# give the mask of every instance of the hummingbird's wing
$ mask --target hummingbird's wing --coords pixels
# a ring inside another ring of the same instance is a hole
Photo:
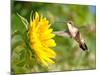
[[[68,37],[70,37],[70,35],[69,31],[57,31],[53,32],[53,33],[59,36]]]
[[[81,41],[81,35],[79,31],[77,31],[75,38],[75,39],[79,44]]]

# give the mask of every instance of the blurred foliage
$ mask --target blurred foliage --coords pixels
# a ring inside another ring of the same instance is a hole
[[[11,24],[12,22],[11,29],[11,35],[12,33],[11,40],[11,50],[12,48],[11,55],[11,69],[12,73],[25,73],[42,72],[61,71],[77,70],[94,69],[96,68],[96,55],[95,57],[96,51],[96,7],[91,5],[82,5],[64,4],[49,3],[35,2],[28,2],[18,1],[14,1],[12,2],[11,19]],[[56,64],[51,66],[47,68],[42,66],[35,61],[34,56],[28,44],[27,43],[28,41],[27,36],[27,32],[24,25],[21,20],[17,14],[17,13],[24,17],[29,21],[31,11],[36,12],[36,11],[38,12],[49,19],[50,23],[51,23],[54,30],[54,31],[58,31],[67,29],[67,27],[65,23],[64,22],[68,20],[70,20],[74,21],[77,27],[79,27],[80,32],[81,32],[85,39],[88,47],[89,52],[85,52],[80,49],[78,45],[74,40],[70,38],[66,38],[58,36],[57,36],[54,38],[57,44],[57,45],[54,49],[57,55],[56,60]]]

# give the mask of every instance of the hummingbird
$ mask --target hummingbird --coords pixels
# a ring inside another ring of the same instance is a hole
[[[74,26],[76,25],[71,21],[68,21],[67,24],[68,28],[68,32],[69,36],[75,40],[79,45],[79,46],[83,51],[88,50],[88,48],[83,37],[82,36],[78,28]]]
[[[69,37],[75,40],[79,45],[79,46],[83,51],[88,50],[88,48],[83,37],[82,36],[79,30],[75,25],[73,22],[74,21],[68,21],[66,22],[68,29],[69,30],[55,32],[54,33],[60,36],[67,37]]]

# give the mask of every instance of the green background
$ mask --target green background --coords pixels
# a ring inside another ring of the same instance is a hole
[[[86,41],[86,43],[88,47],[89,52],[88,53],[84,51],[81,50],[78,45],[73,39],[65,37],[57,36],[54,38],[56,42],[57,46],[53,48],[57,55],[56,59],[55,60],[56,64],[53,65],[48,67],[49,68],[40,65],[42,64],[37,64],[34,57],[34,54],[31,53],[25,44],[25,40],[23,40],[23,35],[22,37],[19,33],[11,37],[11,69],[12,73],[16,74],[17,73],[25,73],[42,72],[63,71],[78,70],[95,69],[96,67],[96,29],[96,6],[88,5],[84,5],[66,4],[49,3],[37,2],[27,2],[17,1],[13,1],[11,4],[11,34],[13,34],[13,32],[18,31],[24,33],[25,29],[26,30],[21,20],[18,16],[17,13],[24,17],[29,21],[30,15],[31,12],[35,13],[36,11],[40,14],[41,14],[49,20],[51,24],[54,31],[57,31],[66,30],[67,28],[66,24],[63,22],[70,20],[72,20],[76,25],[79,29]],[[26,39],[25,37],[24,39]],[[33,59],[32,57],[33,55]]]

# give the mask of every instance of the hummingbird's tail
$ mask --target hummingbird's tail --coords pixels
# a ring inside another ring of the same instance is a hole
[[[84,51],[89,49],[88,48],[86,44],[84,42],[83,44],[79,44],[80,48]]]

